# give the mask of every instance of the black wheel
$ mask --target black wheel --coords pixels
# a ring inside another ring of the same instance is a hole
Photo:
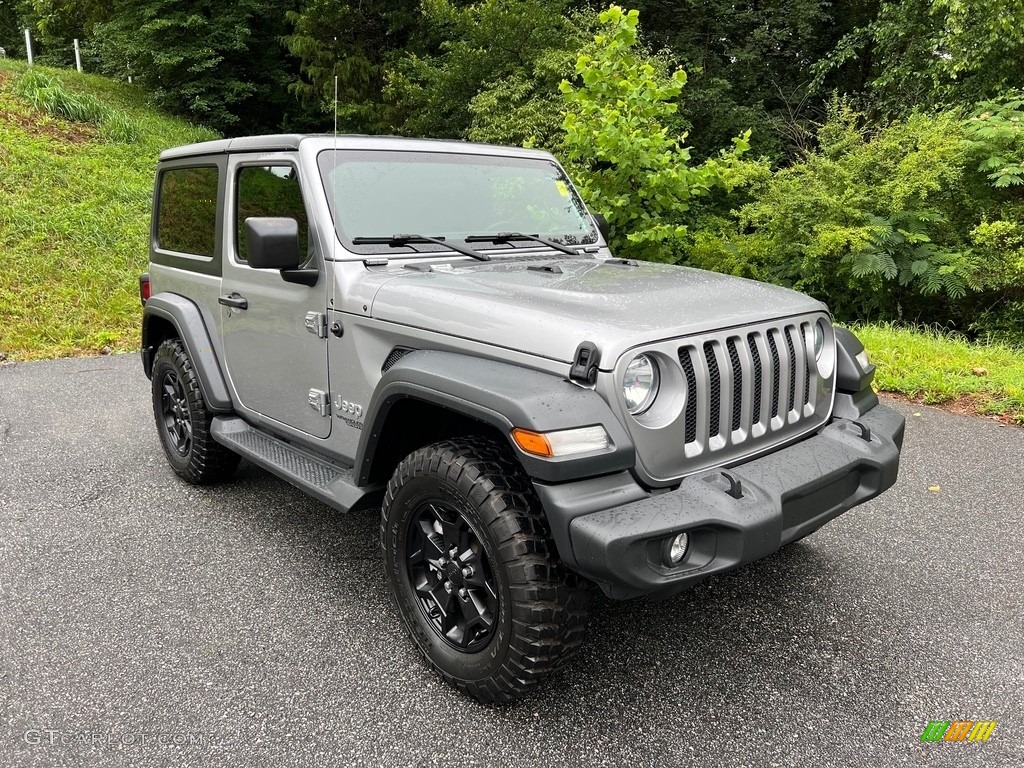
[[[214,482],[225,479],[233,473],[239,462],[239,456],[214,441],[209,433],[213,415],[206,410],[196,374],[182,342],[178,339],[168,339],[163,342],[155,353],[152,371],[152,401],[158,433],[166,456],[175,472],[190,483],[201,484]]]
[[[577,578],[561,565],[530,483],[502,445],[483,438],[466,438],[439,443],[414,452],[399,465],[389,483],[383,504],[381,537],[390,590],[412,638],[427,660],[449,683],[484,703],[510,702],[562,665],[580,645],[585,630],[587,593]]]

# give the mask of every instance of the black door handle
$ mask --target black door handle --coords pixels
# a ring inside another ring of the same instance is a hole
[[[244,310],[247,309],[248,304],[247,299],[236,292],[227,295],[223,295],[218,298],[218,302],[222,305]]]

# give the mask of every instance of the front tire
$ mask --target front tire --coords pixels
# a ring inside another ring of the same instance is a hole
[[[186,481],[195,484],[207,484],[227,479],[237,468],[240,457],[213,440],[209,430],[214,415],[206,409],[196,373],[182,341],[176,338],[163,341],[155,353],[152,371],[152,400],[157,429],[165,455],[173,470]]]
[[[530,483],[502,445],[480,437],[446,441],[418,450],[401,462],[389,483],[383,504],[381,537],[390,591],[412,638],[429,663],[453,686],[485,704],[513,701],[567,661],[582,641],[586,620],[586,589],[560,563]]]

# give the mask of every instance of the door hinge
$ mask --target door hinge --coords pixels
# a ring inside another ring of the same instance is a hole
[[[327,327],[325,314],[312,311],[305,314],[305,326],[308,332],[315,334],[319,338],[327,338]]]
[[[330,415],[330,405],[328,393],[317,389],[311,389],[308,393],[308,403],[310,407],[318,412],[320,416],[325,417]]]

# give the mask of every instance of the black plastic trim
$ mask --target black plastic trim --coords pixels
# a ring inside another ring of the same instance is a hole
[[[592,385],[596,383],[600,364],[600,352],[596,344],[590,341],[584,341],[579,344],[573,356],[573,363],[570,368],[569,379],[580,383]]]
[[[281,279],[285,282],[304,285],[310,287],[315,286],[318,281],[320,271],[316,268],[305,268],[303,269],[284,269],[280,270]]]
[[[694,586],[709,575],[733,569],[766,556],[892,486],[897,477],[905,424],[903,416],[886,406],[877,406],[855,422],[838,418],[815,435],[776,452],[730,468],[728,473],[743,486],[739,495],[730,494],[731,483],[724,481],[721,469],[710,469],[684,479],[676,490],[659,494],[646,494],[627,473],[561,485],[535,484],[563,563],[596,582],[614,599],[640,596],[667,597]],[[680,566],[666,568],[660,556],[665,539],[683,531],[691,532],[691,547]]]
[[[158,317],[168,321],[174,326],[183,342],[198,376],[203,397],[208,410],[218,414],[233,411],[233,404],[211,341],[211,337],[197,305],[193,302],[177,294],[162,292],[151,297],[144,308],[142,334],[143,363],[147,376],[151,376],[153,350],[149,338],[150,318]]]
[[[493,426],[503,434],[525,470],[532,478],[549,482],[559,482],[633,468],[636,453],[629,436],[602,398],[594,391],[577,386],[563,378],[505,363],[455,353],[419,350],[405,355],[384,374],[369,405],[356,460],[357,482],[362,486],[370,480],[373,459],[378,443],[387,438],[384,429],[390,409],[398,402],[411,398],[442,407]],[[611,439],[613,449],[578,456],[544,459],[522,452],[512,440],[509,432],[515,427],[543,432],[602,424]]]
[[[837,326],[834,330],[836,338],[837,372],[836,386],[838,391],[857,392],[870,388],[876,370],[874,365],[869,364],[867,368],[862,368],[855,356],[864,350],[864,345],[851,331]]]
[[[326,454],[284,441],[270,433],[253,426],[236,416],[217,416],[211,426],[211,435],[218,442],[339,511],[346,512],[374,501],[379,505],[383,490],[381,487],[360,487],[353,484],[351,469],[335,464]],[[312,482],[302,467],[316,467],[334,477],[327,483]]]
[[[877,394],[870,387],[857,392],[836,392],[833,408],[833,417],[854,420],[858,419],[880,403]]]

